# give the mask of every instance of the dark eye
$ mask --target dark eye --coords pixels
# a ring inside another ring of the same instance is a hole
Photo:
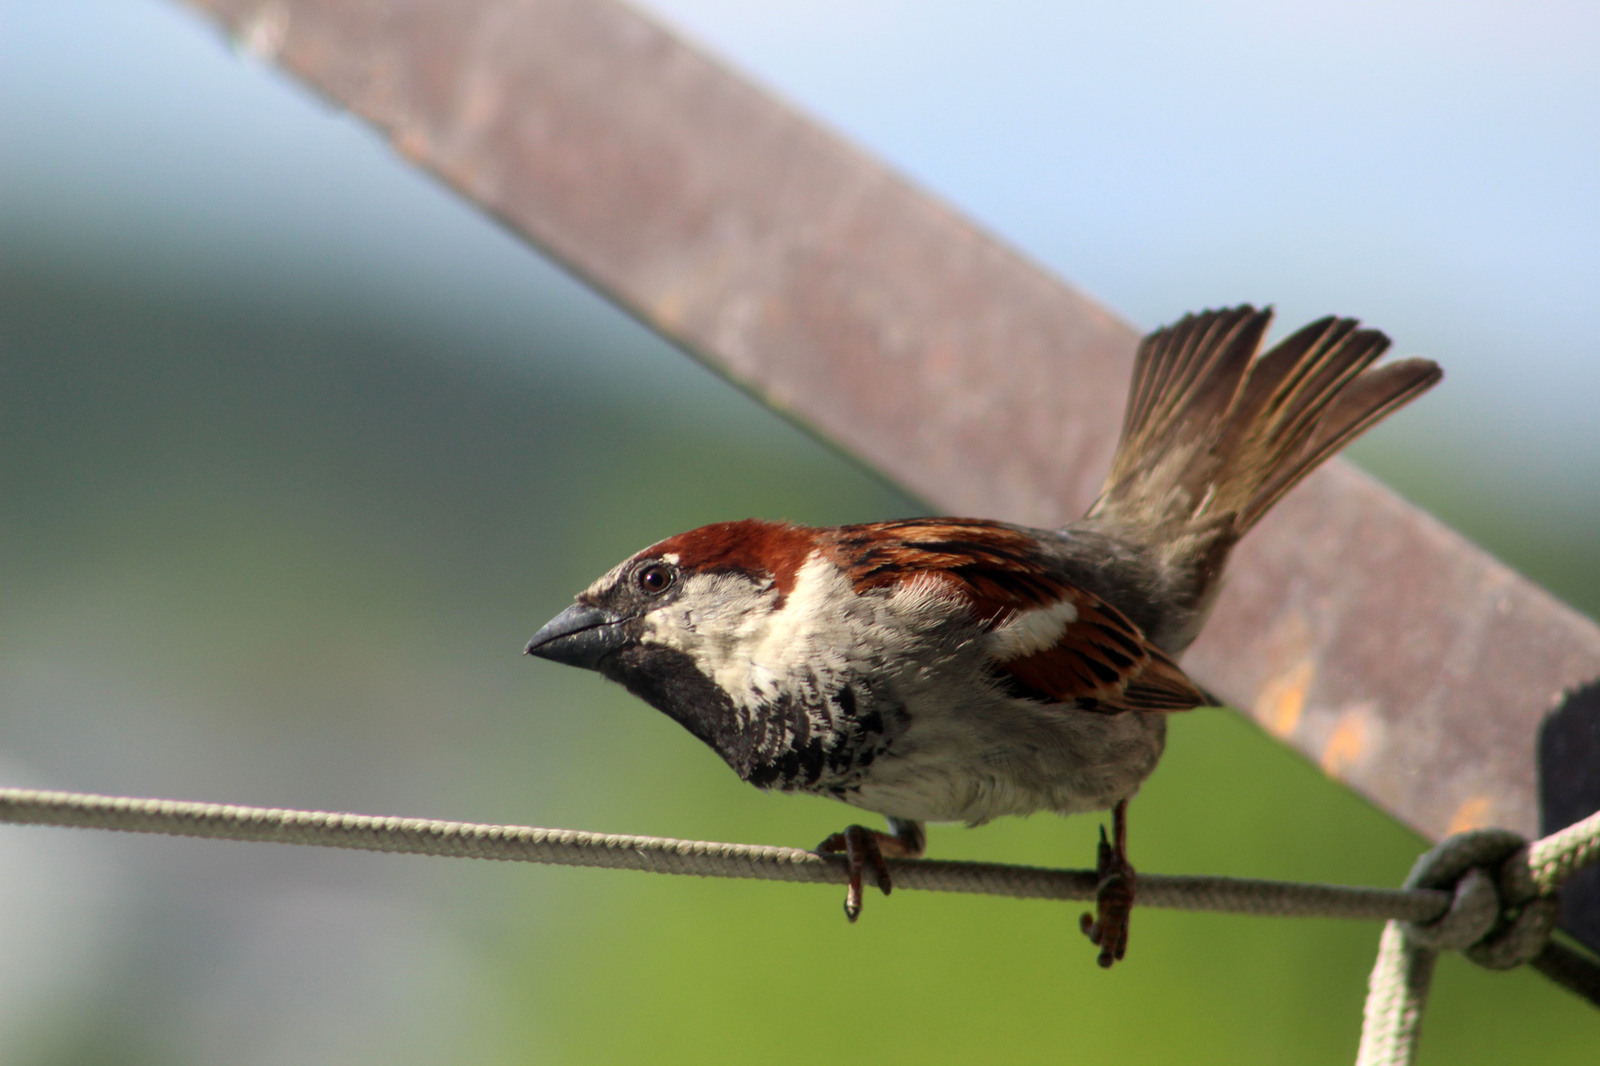
[[[638,586],[645,593],[654,595],[664,592],[674,583],[675,571],[670,565],[663,563],[654,563],[640,569],[637,573],[635,579]]]

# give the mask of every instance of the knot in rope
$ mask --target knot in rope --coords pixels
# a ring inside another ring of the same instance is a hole
[[[1428,923],[1406,922],[1406,933],[1420,946],[1436,950],[1458,950],[1483,967],[1500,970],[1514,968],[1534,959],[1543,949],[1555,927],[1559,912],[1559,900],[1553,890],[1543,892],[1526,876],[1516,872],[1527,868],[1528,843],[1519,835],[1503,829],[1481,829],[1450,836],[1419,858],[1405,883],[1406,887],[1440,889],[1453,892],[1452,905],[1444,915]]]

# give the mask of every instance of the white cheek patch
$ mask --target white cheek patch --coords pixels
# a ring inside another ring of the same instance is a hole
[[[694,640],[697,663],[741,707],[771,703],[797,678],[791,676],[796,663],[810,667],[802,673],[812,681],[837,673],[861,637],[863,607],[842,571],[819,554],[813,554],[800,566],[791,590],[776,610],[777,590],[772,581],[752,588],[736,600],[724,589],[718,599],[727,609],[716,625],[700,625]],[[686,587],[684,600],[692,599]],[[694,597],[702,602],[711,597]]]
[[[1069,625],[1078,620],[1078,610],[1071,600],[1063,600],[1052,605],[1021,612],[988,636],[988,647],[991,655],[1000,662],[1010,661],[1045,650],[1058,642]]]
[[[748,576],[733,574],[694,574],[686,577],[682,594],[673,601],[644,614],[641,641],[662,644],[693,656],[701,670],[737,697],[749,687],[751,648],[767,630],[772,613],[771,604],[777,594],[771,581],[753,581]]]
[[[758,654],[766,659],[796,656],[818,641],[818,632],[839,622],[840,609],[852,601],[855,597],[842,573],[818,554],[813,554],[802,564],[781,609],[771,615],[769,628],[763,633]]]

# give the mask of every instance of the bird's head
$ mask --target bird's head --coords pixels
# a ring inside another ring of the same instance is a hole
[[[801,566],[819,550],[818,530],[754,519],[713,524],[668,538],[632,556],[592,583],[574,602],[539,630],[525,648],[528,654],[600,672],[682,722],[691,708],[729,704],[729,691],[745,688],[743,675],[750,669],[751,647],[765,636],[795,585]]]

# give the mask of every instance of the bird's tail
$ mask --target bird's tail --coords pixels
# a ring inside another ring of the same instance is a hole
[[[1391,343],[1381,331],[1359,328],[1357,320],[1328,317],[1312,323],[1257,357],[1272,311],[1244,307],[1193,314],[1146,337],[1139,348],[1123,429],[1110,474],[1088,520],[1139,534],[1146,545],[1161,546],[1163,570],[1194,573],[1196,599],[1205,601],[1229,549],[1292,487],[1361,432],[1437,383],[1443,374],[1433,361],[1413,358],[1372,366]]]

